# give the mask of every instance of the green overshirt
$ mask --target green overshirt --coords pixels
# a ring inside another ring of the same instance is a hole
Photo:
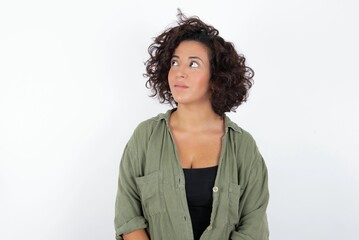
[[[126,146],[120,164],[118,187],[115,209],[115,220],[116,240],[122,239],[122,234],[139,229],[145,229],[149,235],[151,240],[193,240],[192,226],[186,198],[184,173],[181,167],[169,126],[169,117],[173,109],[139,124]],[[253,138],[250,134],[239,127],[225,115],[225,133],[222,138],[221,154],[213,192],[213,200],[210,224],[202,235],[201,240],[224,240],[228,239],[239,240],[267,240],[269,235],[266,212],[269,197],[266,166]]]

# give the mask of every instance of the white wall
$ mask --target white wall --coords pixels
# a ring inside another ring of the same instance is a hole
[[[1,1],[0,9],[0,240],[43,240],[114,239],[113,218],[119,160],[124,146],[136,125],[141,121],[169,108],[146,96],[150,93],[144,86],[144,62],[147,58],[147,48],[152,38],[176,20],[176,8],[180,6],[187,15],[197,15],[220,30],[221,36],[235,43],[238,50],[246,55],[249,64],[256,72],[255,83],[248,102],[229,117],[254,135],[269,168],[271,200],[268,210],[272,240],[333,240],[358,239],[359,203],[359,130],[358,66],[359,47],[357,3],[353,0],[251,1],[109,1],[43,1]]]

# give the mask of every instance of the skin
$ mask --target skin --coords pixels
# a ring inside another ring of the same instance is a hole
[[[182,168],[203,168],[218,165],[221,147],[221,139],[224,133],[223,118],[219,116],[213,111],[210,100],[211,93],[210,88],[210,68],[209,53],[207,47],[201,43],[196,41],[182,41],[174,52],[169,73],[168,74],[168,80],[172,94],[177,104],[177,110],[173,112],[170,118],[170,127],[176,146]]]
[[[141,229],[134,231],[123,235],[123,239],[126,240],[149,240],[149,236],[148,238],[147,234],[144,229]]]
[[[210,89],[210,64],[208,50],[206,46],[196,41],[182,41],[174,52],[171,62],[171,67],[168,74],[168,80],[173,97],[177,104],[177,110],[171,114],[169,122],[171,132],[175,142],[180,164],[184,168],[204,168],[218,165],[221,151],[221,140],[224,133],[224,123],[223,118],[216,114],[213,110],[210,101],[211,92]],[[144,229],[140,229],[128,234],[124,234],[124,240],[149,240],[148,236]]]
[[[168,74],[168,80],[173,97],[178,104],[183,105],[208,105],[210,97],[210,63],[208,57],[208,50],[203,44],[195,41],[182,41],[174,52],[171,61],[171,67]]]

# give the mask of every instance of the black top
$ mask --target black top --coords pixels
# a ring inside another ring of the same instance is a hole
[[[194,240],[199,240],[201,236],[205,229],[209,226],[210,222],[210,218],[212,209],[212,189],[214,185],[218,166],[203,168],[183,169],[185,178],[185,185],[187,201],[191,218],[193,231],[194,235]]]

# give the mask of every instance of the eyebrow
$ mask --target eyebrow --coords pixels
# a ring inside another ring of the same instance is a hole
[[[204,62],[200,57],[194,56],[190,56],[187,58],[192,59],[197,59],[201,61],[203,64]],[[172,58],[178,58],[179,60],[179,56],[175,55],[173,55]]]

